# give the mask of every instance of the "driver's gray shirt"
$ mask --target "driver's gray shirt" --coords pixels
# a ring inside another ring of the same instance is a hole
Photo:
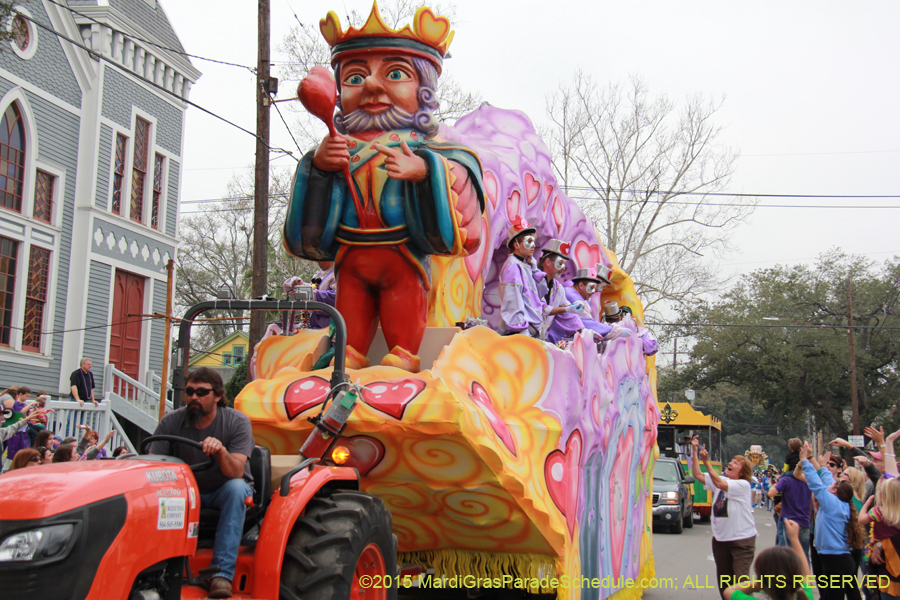
[[[229,453],[243,454],[249,458],[244,465],[243,479],[253,488],[253,478],[251,474],[249,460],[255,446],[251,423],[248,417],[240,412],[231,408],[219,406],[213,423],[204,429],[188,426],[184,423],[185,407],[166,414],[160,421],[153,435],[170,435],[183,437],[200,443],[208,437],[213,437],[221,442]],[[208,462],[208,457],[200,449],[184,444],[157,441],[151,443],[149,451],[153,454],[176,456],[190,465]],[[212,468],[194,473],[201,494],[215,492],[230,479],[222,473],[218,459],[215,455],[211,457],[215,464]]]

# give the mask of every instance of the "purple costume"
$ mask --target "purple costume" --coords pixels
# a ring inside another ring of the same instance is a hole
[[[572,315],[579,319],[582,327],[573,331],[565,327],[566,321],[559,323],[555,320],[548,332],[548,339],[555,343],[560,340],[573,337],[575,332],[583,328],[587,328],[604,337],[613,329],[610,325],[593,319]],[[568,303],[584,302],[584,300],[578,292],[569,281],[563,288],[565,292],[565,296]]]
[[[500,282],[501,310],[500,309],[501,320],[499,331],[501,335],[516,333],[523,333],[539,338],[542,331],[545,312],[549,310],[547,304],[540,295],[537,281],[544,276],[543,272],[538,270],[534,261],[510,255],[501,271]]]
[[[13,436],[9,438],[6,445],[7,449],[7,459],[12,460],[18,451],[30,447],[30,442],[27,431],[27,427],[24,427],[16,432]],[[12,409],[12,411],[22,413],[27,404],[15,400]]]
[[[561,340],[574,337],[575,333],[585,328],[584,319],[577,314],[566,312],[548,318],[547,341],[556,344]],[[570,293],[574,289],[565,287],[555,280],[551,280],[553,285],[550,306],[555,307],[565,306],[584,301],[576,291],[573,297]]]
[[[320,270],[313,279],[319,279],[318,288],[315,292],[315,300],[329,305],[333,307],[336,301],[336,281],[333,267],[325,271]],[[310,317],[310,328],[315,329],[323,329],[328,327],[331,323],[331,319],[327,314],[322,311],[313,311]]]

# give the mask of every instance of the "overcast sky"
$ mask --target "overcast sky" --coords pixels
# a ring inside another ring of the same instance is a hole
[[[900,54],[900,2],[778,1],[541,1],[457,0],[456,33],[445,68],[463,88],[479,91],[494,106],[525,111],[536,124],[545,120],[545,98],[580,68],[600,82],[626,80],[632,74],[642,77],[654,94],[665,93],[677,101],[696,93],[725,101],[717,121],[725,128],[720,139],[742,154],[727,191],[766,194],[857,195],[900,195],[900,138],[898,58]],[[807,261],[834,246],[881,261],[900,253],[896,230],[900,208],[865,209],[860,206],[900,206],[900,197],[886,199],[764,198],[762,204],[855,206],[854,210],[759,208],[732,236],[738,251],[721,262],[723,272],[736,273],[763,267]],[[250,0],[161,0],[188,53],[254,66],[256,62],[257,4]],[[182,196],[184,201],[223,197],[232,174],[248,168],[254,161],[254,138],[191,107],[187,119]],[[192,91],[190,100],[250,130],[255,130],[254,76],[245,70],[193,60],[204,74]],[[285,60],[277,50],[292,24],[316,22],[332,9],[342,17],[353,9],[368,14],[370,0],[272,0],[272,62]],[[272,113],[272,144],[297,151],[277,113]],[[294,96],[295,86],[282,86],[278,98]],[[297,164],[289,157],[281,157],[274,164]],[[184,211],[198,211],[198,205],[184,204]]]

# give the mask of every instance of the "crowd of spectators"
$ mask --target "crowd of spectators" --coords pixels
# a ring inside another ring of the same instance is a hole
[[[30,388],[21,386],[9,388],[0,394],[0,423],[12,420],[14,416],[22,415],[20,419],[0,429],[0,456],[4,456],[3,471],[76,460],[91,460],[115,457],[130,451],[124,446],[118,447],[110,453],[106,447],[115,433],[111,430],[103,437],[86,425],[75,425],[80,431],[80,438],[72,437],[61,438],[47,428],[48,414],[53,411],[45,407],[50,397],[46,392],[40,392],[32,401]]]

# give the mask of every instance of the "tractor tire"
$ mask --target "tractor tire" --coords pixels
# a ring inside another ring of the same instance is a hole
[[[368,600],[392,600],[397,597],[396,580],[396,538],[392,533],[391,516],[380,499],[357,491],[329,490],[311,499],[303,515],[297,519],[285,550],[280,583],[280,600],[287,600]]]

